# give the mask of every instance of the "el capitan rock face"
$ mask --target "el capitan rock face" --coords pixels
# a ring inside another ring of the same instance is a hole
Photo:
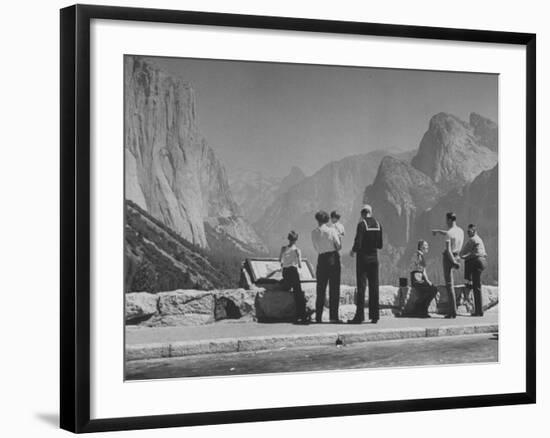
[[[223,166],[198,130],[196,104],[194,92],[190,84],[159,69],[151,62],[140,57],[125,56],[125,138],[126,198],[132,201],[190,242],[204,248],[208,246],[204,222],[225,218],[230,219],[231,224],[239,223],[223,230],[237,240],[243,239],[258,252],[265,252],[265,247],[250,225],[242,219],[239,209],[233,198]]]
[[[430,120],[429,127],[421,141],[417,155],[411,161],[412,166],[429,176],[443,193],[472,181],[480,172],[493,168],[497,163],[497,154],[486,146],[486,144],[492,145],[490,130],[480,117],[473,116],[474,123],[476,123],[478,136],[474,133],[476,128],[453,115],[445,113],[439,113]]]

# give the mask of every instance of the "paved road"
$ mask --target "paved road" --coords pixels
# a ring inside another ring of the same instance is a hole
[[[270,351],[217,354],[176,358],[133,361],[127,364],[126,375],[127,380],[249,374],[367,368],[382,367],[395,367],[446,364],[494,362],[498,360],[498,339],[496,335],[482,334],[484,335],[457,336],[363,343],[340,347],[316,347],[294,348]]]

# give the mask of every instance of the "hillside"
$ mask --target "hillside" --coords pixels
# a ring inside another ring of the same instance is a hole
[[[125,208],[125,292],[138,292],[142,291],[153,292],[166,291],[178,289],[203,289],[226,288],[237,285],[239,272],[234,273],[218,262],[213,261],[206,251],[201,249],[187,241],[131,201],[126,201]]]

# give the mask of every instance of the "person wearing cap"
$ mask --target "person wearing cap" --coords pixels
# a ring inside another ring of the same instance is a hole
[[[361,220],[358,224],[352,250],[350,252],[351,257],[357,256],[356,261],[357,291],[356,313],[353,319],[349,320],[348,323],[353,324],[361,324],[364,320],[365,293],[368,280],[369,306],[369,318],[372,323],[377,323],[379,319],[379,274],[378,251],[383,247],[382,232],[382,227],[378,221],[372,216],[372,209],[370,205],[364,205],[361,211]]]
[[[328,226],[329,216],[327,212],[323,211],[318,211],[315,215],[318,225],[311,233],[313,246],[318,254],[316,273],[317,280],[316,297],[316,322],[321,323],[322,319],[327,283],[329,287],[329,308],[330,322],[335,323],[340,322],[339,318],[340,280],[341,267],[339,250],[341,249],[341,241],[337,231],[333,228]]]
[[[448,212],[446,215],[447,230],[433,229],[432,232],[433,236],[440,235],[445,236],[445,246],[442,260],[445,283],[448,295],[449,309],[445,318],[456,318],[456,296],[454,288],[454,275],[453,270],[461,268],[458,262],[459,253],[463,245],[464,237],[464,233],[463,229],[457,226],[457,216],[452,212]]]
[[[331,211],[330,216],[331,226],[336,229],[339,235],[340,239],[342,239],[343,238],[345,234],[345,230],[344,226],[340,221],[341,215],[336,212],[338,211]]]
[[[478,234],[476,225],[469,223],[467,233],[469,238],[460,252],[460,257],[465,260],[464,276],[468,287],[473,290],[474,304],[474,311],[473,316],[483,316],[483,309],[481,285],[481,276],[483,271],[487,266],[487,255],[483,241]]]

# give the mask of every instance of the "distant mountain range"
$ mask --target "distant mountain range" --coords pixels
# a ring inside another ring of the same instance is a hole
[[[268,176],[257,170],[239,170],[232,173],[229,177],[230,186],[235,200],[243,214],[252,224],[261,218],[265,211],[280,195],[284,193],[293,186],[302,181],[306,176],[300,168],[293,166],[287,176],[283,178]]]
[[[264,240],[271,251],[277,251],[286,240],[286,236],[290,230],[295,230],[301,236],[300,245],[307,253],[313,250],[310,237],[310,232],[316,225],[314,214],[322,208],[328,212],[335,210],[342,216],[343,223],[348,226],[356,224],[357,215],[352,214],[356,208],[362,201],[364,188],[373,181],[383,158],[388,155],[388,151],[374,151],[365,154],[350,156],[326,165],[312,175],[304,179],[276,197],[272,204],[266,207],[263,215],[254,223],[254,227]],[[412,156],[412,152],[395,152],[394,156],[407,160]],[[354,231],[348,228],[348,233]]]
[[[443,228],[445,211],[454,210],[464,228],[471,222],[477,223],[489,250],[489,267],[485,273],[486,281],[494,284],[498,278],[498,127],[496,123],[473,112],[466,122],[451,114],[439,113],[432,117],[417,150],[405,152],[374,151],[347,157],[329,163],[308,177],[297,167],[291,168],[285,178],[268,177],[255,170],[235,171],[228,177],[224,166],[198,130],[194,92],[190,84],[159,69],[149,60],[128,55],[125,59],[125,179],[127,205],[126,214],[126,290],[166,290],[179,287],[209,288],[229,287],[237,281],[241,259],[251,256],[277,255],[290,230],[296,230],[300,236],[298,243],[307,257],[314,257],[310,233],[315,226],[314,213],[320,209],[339,211],[347,231],[344,241],[344,251],[348,252],[351,247],[361,205],[366,202],[373,206],[375,216],[383,223],[385,247],[381,253],[381,282],[396,285],[398,277],[408,276],[408,262],[419,238],[431,242],[432,250],[428,259],[431,277],[438,280],[443,242],[431,237],[431,227]],[[345,282],[354,283],[353,260],[343,256]]]

